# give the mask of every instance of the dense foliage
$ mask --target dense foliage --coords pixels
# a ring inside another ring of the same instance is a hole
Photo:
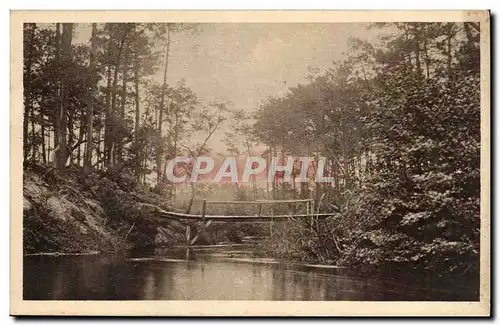
[[[352,40],[348,59],[338,63],[324,74],[311,75],[309,83],[291,88],[285,97],[269,99],[258,111],[254,128],[256,138],[267,145],[270,151],[294,155],[313,155],[327,157],[330,174],[335,177],[335,183],[324,185],[311,183],[308,189],[301,189],[300,194],[307,198],[309,191],[315,191],[317,200],[323,196],[327,203],[334,203],[341,208],[342,218],[333,225],[327,221],[315,231],[306,226],[291,225],[275,245],[277,251],[299,259],[362,266],[376,266],[409,271],[427,271],[434,276],[469,275],[477,277],[479,269],[480,125],[479,26],[471,23],[398,23],[394,24],[375,24],[371,28],[380,28],[387,35],[374,44],[357,39]],[[338,246],[326,245],[327,240],[337,240]],[[337,248],[325,254],[325,248]]]
[[[168,160],[186,151],[203,152],[208,149],[206,143],[223,120],[226,109],[226,102],[200,103],[195,93],[182,80],[175,85],[168,84],[168,69],[171,49],[181,33],[196,33],[198,27],[194,24],[148,24],[136,23],[74,24],[68,23],[40,24],[26,23],[24,27],[24,107],[23,139],[25,167],[41,163],[55,166],[61,172],[69,165],[83,166],[87,170],[113,171],[134,176],[137,183],[156,187],[159,191],[165,188],[167,181],[164,177]],[[78,30],[92,32],[88,40],[74,39]],[[196,142],[197,138],[206,139],[201,145]],[[158,82],[157,72],[161,72],[162,82]]]

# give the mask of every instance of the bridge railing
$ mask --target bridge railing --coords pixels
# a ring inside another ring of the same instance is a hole
[[[309,218],[312,224],[315,219],[328,217],[337,214],[335,213],[319,213],[319,211],[315,212],[315,203],[313,199],[281,200],[267,200],[245,201],[213,201],[202,199],[202,207],[201,214],[186,213],[171,211],[166,211],[155,206],[155,216],[162,218],[168,218],[180,220],[188,220],[197,221],[211,220],[215,222],[271,222],[281,220],[287,220],[299,218]],[[251,215],[223,215],[219,214],[211,215],[207,214],[207,205],[258,205],[258,213]],[[305,213],[303,212],[296,213],[295,209],[292,209],[292,212],[287,214],[274,214],[272,210],[270,214],[262,214],[262,207],[266,205],[278,204],[285,203],[290,204],[301,203],[306,205],[306,209]]]
[[[175,219],[183,221],[201,221],[206,222],[202,228],[195,237],[191,239],[191,227],[187,222],[186,227],[186,247],[188,248],[194,244],[198,238],[200,232],[210,226],[212,222],[232,222],[255,223],[264,222],[269,223],[270,232],[270,236],[273,237],[273,227],[274,221],[285,220],[293,220],[296,218],[306,218],[310,219],[310,227],[312,232],[315,221],[318,227],[317,219],[332,216],[332,213],[321,213],[314,211],[314,199],[278,200],[233,201],[210,201],[202,198],[202,210],[201,215],[197,214],[174,212],[170,212],[157,208],[155,213],[157,217]],[[258,213],[255,215],[207,215],[207,205],[258,205]],[[295,214],[295,205],[291,206],[294,208],[291,214],[275,215],[271,212],[271,215],[262,215],[262,208],[264,205],[283,204],[281,203],[292,204],[301,203],[306,205],[306,213]],[[189,251],[186,254],[188,258]]]
[[[281,200],[265,200],[243,201],[224,201],[210,200],[202,199],[202,208],[201,215],[204,220],[206,216],[207,205],[258,205],[258,213],[255,215],[251,215],[247,217],[251,217],[255,216],[258,218],[274,218],[273,214],[270,216],[262,216],[262,209],[264,205],[284,204],[283,203],[289,204],[304,203],[306,206],[306,214],[300,214],[304,217],[309,217],[313,215],[314,211],[314,199],[303,199]],[[292,204],[292,217],[296,216],[295,212],[296,206]]]

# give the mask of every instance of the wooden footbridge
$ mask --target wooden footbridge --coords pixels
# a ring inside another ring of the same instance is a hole
[[[171,219],[186,223],[186,247],[193,246],[198,238],[198,234],[206,229],[214,222],[245,223],[270,223],[270,237],[273,233],[273,224],[277,221],[293,221],[299,219],[308,219],[310,222],[311,231],[314,224],[320,219],[328,217],[337,214],[337,212],[325,213],[319,213],[319,207],[315,207],[315,203],[314,199],[278,200],[235,201],[210,201],[202,198],[201,214],[195,214],[161,210],[158,206],[152,206],[154,209],[153,213],[155,218],[163,220]],[[257,213],[253,215],[213,215],[207,214],[207,207],[211,205],[215,206],[226,205],[250,205],[257,208]],[[278,204],[286,204],[289,209],[288,214],[274,214],[272,208],[270,214],[262,214],[264,206],[272,206]],[[198,231],[194,238],[191,238],[191,227],[189,222],[198,222],[203,222],[203,226]],[[158,232],[163,233],[163,229],[158,226]],[[305,205],[305,214],[304,208],[297,207],[299,205]],[[299,208],[299,213],[296,212]]]
[[[157,217],[188,221],[203,221],[210,220],[216,222],[268,222],[295,219],[299,218],[314,219],[323,218],[334,215],[336,212],[328,213],[319,213],[319,210],[315,212],[315,204],[314,199],[280,200],[267,200],[245,201],[209,201],[203,198],[201,214],[196,214],[167,211],[159,209],[156,210]],[[252,205],[258,207],[258,213],[254,215],[212,215],[206,214],[208,205]],[[276,204],[288,204],[291,208],[290,214],[274,215],[273,213],[266,215],[262,213],[264,206],[273,205]],[[296,204],[301,204],[305,205],[305,213],[296,213],[297,209]]]

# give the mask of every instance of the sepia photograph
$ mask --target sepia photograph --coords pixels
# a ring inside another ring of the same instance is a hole
[[[490,178],[489,11],[422,12],[214,12],[71,12],[15,12],[11,12],[11,207],[11,313],[15,315],[393,315],[408,314],[485,316],[490,314]]]

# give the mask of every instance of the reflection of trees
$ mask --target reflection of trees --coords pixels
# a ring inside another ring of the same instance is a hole
[[[422,294],[416,293],[418,289],[403,286],[393,281],[375,278],[355,277],[339,272],[335,275],[328,272],[303,268],[286,269],[286,266],[237,263],[224,263],[213,261],[162,262],[158,261],[127,261],[122,258],[114,258],[98,256],[48,257],[25,257],[24,266],[24,298],[31,300],[173,300],[195,299],[242,300],[353,300],[396,300],[409,299]]]
[[[143,298],[146,300],[152,300],[156,297],[154,295],[155,283],[155,277],[154,272],[150,270],[145,273],[145,275],[142,288]]]
[[[176,272],[174,267],[173,269],[173,264],[168,263],[167,267],[155,269],[155,273],[158,280],[160,280],[156,284],[155,291],[156,295],[155,299],[174,299],[171,294],[171,290],[174,285],[175,276]]]

